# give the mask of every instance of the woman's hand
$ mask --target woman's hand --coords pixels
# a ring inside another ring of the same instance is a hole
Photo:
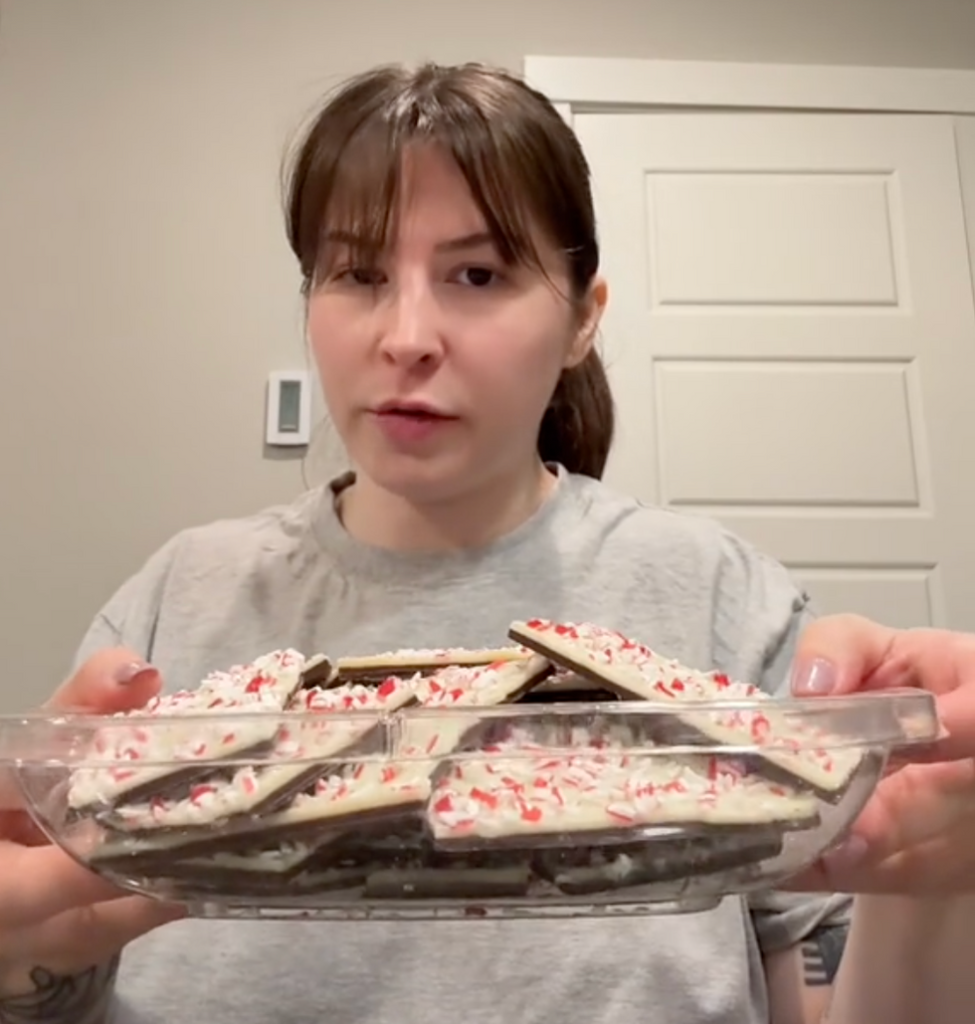
[[[14,778],[0,774],[0,1000],[33,993],[39,971],[46,977],[67,977],[110,961],[130,940],[183,914],[181,908],[124,893],[81,866],[42,835],[28,816]],[[159,674],[126,650],[110,649],[96,654],[48,701],[47,708],[108,713],[141,707],[161,689]]]
[[[899,763],[881,782],[842,845],[789,884],[791,889],[932,896],[975,892],[975,635],[929,629],[903,631],[886,628],[857,615],[826,616],[810,626],[800,641],[794,664],[793,691],[797,696],[850,694],[856,691],[911,686],[935,693],[945,735],[924,752],[904,752],[910,763]]]

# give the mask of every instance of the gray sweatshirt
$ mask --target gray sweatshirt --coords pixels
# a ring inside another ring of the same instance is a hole
[[[783,688],[797,634],[810,616],[807,600],[780,565],[705,518],[645,506],[589,479],[563,473],[549,502],[515,532],[478,551],[431,555],[395,553],[361,545],[344,531],[334,509],[334,485],[311,491],[288,506],[184,531],[170,541],[107,602],[80,647],[78,661],[105,645],[125,644],[161,668],[169,688],[192,687],[206,674],[284,646],[339,656],[413,647],[504,645],[510,621],[534,616],[595,623],[620,630],[693,667],[716,668],[775,692]],[[660,917],[434,922],[306,922],[191,920],[169,925],[130,945],[123,957],[117,992],[119,1024],[460,1024],[757,1024],[768,1020],[761,955],[802,940],[818,923],[846,914],[847,899],[767,894],[755,899],[728,898],[710,912]]]

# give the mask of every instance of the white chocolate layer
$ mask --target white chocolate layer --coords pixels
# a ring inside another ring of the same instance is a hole
[[[334,665],[335,673],[339,676],[350,673],[386,670],[393,673],[402,668],[413,669],[425,672],[451,666],[467,667],[493,664],[497,662],[523,660],[529,652],[520,647],[472,649],[456,648],[426,649],[403,649],[359,657],[346,657],[337,659]]]

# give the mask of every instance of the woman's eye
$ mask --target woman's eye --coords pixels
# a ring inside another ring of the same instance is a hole
[[[475,288],[485,288],[497,283],[500,279],[498,273],[491,268],[483,266],[470,266],[462,269],[457,276],[458,280],[462,283]]]

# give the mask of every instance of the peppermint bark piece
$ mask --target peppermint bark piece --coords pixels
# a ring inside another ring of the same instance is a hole
[[[297,795],[287,807],[253,816],[253,828],[266,836],[301,837],[383,821],[398,823],[422,809],[430,793],[431,777],[444,757],[465,744],[480,725],[477,716],[467,713],[468,709],[493,706],[512,699],[552,670],[548,660],[531,654],[518,660],[477,666],[450,666],[427,676],[417,675],[406,681],[390,678],[380,689],[394,685],[406,687],[422,707],[405,711],[397,720],[391,749],[373,757],[350,755],[348,765],[339,772],[322,770],[313,789]]]
[[[520,657],[512,659],[501,659],[481,665],[451,665],[427,674],[418,674],[414,679],[413,685],[421,704],[430,707],[459,706],[493,706],[516,701],[519,697],[552,674],[553,666],[546,657],[521,650]]]
[[[205,891],[256,894],[279,891],[304,868],[315,852],[314,845],[286,844],[271,848],[239,851],[222,851],[211,854],[170,861],[166,864],[165,873],[168,880],[183,881]]]
[[[333,684],[354,680],[380,680],[390,676],[428,675],[452,666],[463,667],[485,666],[508,661],[523,661],[529,652],[519,647],[470,649],[460,648],[425,649],[403,649],[365,656],[340,658],[335,661],[333,676]]]
[[[730,680],[724,673],[693,670],[613,630],[588,623],[560,623],[537,619],[513,623],[508,634],[525,646],[619,694],[625,700],[643,700],[674,705],[674,720],[685,728],[683,733],[671,731],[670,738],[679,741],[690,733],[711,742],[735,747],[754,746],[760,759],[792,781],[806,785],[826,799],[839,799],[865,760],[866,751],[851,740],[796,721],[776,707],[776,700],[756,686]],[[710,710],[694,713],[694,702],[729,703],[728,713]],[[763,704],[761,709],[732,707],[734,701]]]
[[[278,650],[251,663],[207,676],[196,690],[158,696],[141,709],[117,714],[95,734],[90,753],[91,766],[77,768],[71,775],[67,798],[69,807],[76,817],[116,806],[123,801],[139,801],[220,771],[219,761],[260,753],[273,743],[278,726],[274,715],[282,712],[300,684],[305,658],[295,650]],[[234,714],[242,716],[231,723],[226,719]]]
[[[528,895],[531,882],[531,869],[527,862],[507,867],[472,867],[468,866],[446,867],[390,868],[374,871],[367,876],[363,896],[368,899],[397,900],[428,899],[432,900],[509,899],[523,898]]]
[[[415,779],[428,796],[432,785],[449,755],[475,745],[493,723],[486,723],[473,712],[478,708],[494,707],[514,701],[551,673],[551,663],[543,657],[533,654],[515,661],[502,661],[482,666],[450,666],[427,676],[418,675],[411,681],[421,706],[401,716],[399,735],[390,761],[395,770]]]
[[[537,654],[512,661],[500,661],[486,665],[464,666],[451,665],[428,675],[417,674],[408,682],[420,705],[400,716],[398,738],[383,769],[394,769],[399,775],[408,774],[428,778],[444,757],[466,745],[482,724],[472,710],[496,706],[514,701],[553,671],[550,662]]]
[[[327,685],[334,675],[334,668],[328,658],[322,654],[317,654],[307,659],[301,675],[301,688],[314,688]]]
[[[640,843],[614,844],[593,848],[542,851],[535,859],[536,869],[566,895],[582,895],[638,887],[717,873],[733,873],[735,879],[746,879],[757,871],[758,865],[779,855],[783,847],[783,833],[773,828],[716,829],[705,835],[677,829],[663,829],[660,837]]]
[[[238,768],[228,775],[196,782],[187,793],[171,797],[157,796],[148,802],[118,804],[102,821],[114,829],[138,833],[215,828],[240,817],[251,818],[274,812],[325,774],[336,758],[363,744],[379,725],[381,712],[394,712],[417,699],[409,681],[392,678],[375,688],[350,683],[335,689],[305,689],[295,695],[285,716],[278,716],[272,747],[260,761]]]
[[[444,847],[487,842],[571,845],[651,837],[660,826],[680,826],[695,829],[758,826],[786,829],[808,828],[819,822],[815,796],[795,791],[741,771],[731,761],[710,755],[675,759],[601,747],[568,752],[540,747],[520,747],[517,743],[489,750],[481,760],[455,764],[439,780],[430,797],[426,818],[436,843]]]
[[[615,702],[620,699],[618,694],[597,683],[591,678],[583,676],[573,671],[558,666],[552,674],[519,698],[521,704],[584,703],[596,703]]]
[[[284,843],[274,848],[234,851],[221,851],[182,860],[158,862],[151,869],[160,880],[160,888],[167,887],[184,896],[198,897],[205,894],[220,900],[252,902],[300,897],[314,893],[361,886],[367,877],[368,868],[356,864],[352,869],[337,866],[321,867],[317,864],[319,853],[317,847],[298,843]]]
[[[332,688],[303,689],[294,696],[265,760],[221,776],[197,781],[185,792],[113,807],[101,822],[119,833],[119,841],[109,842],[108,856],[126,857],[124,836],[129,838],[129,859],[153,860],[153,846],[171,856],[234,851],[287,838],[327,835],[377,820],[396,822],[418,809],[429,790],[429,777],[443,756],[458,748],[479,722],[463,709],[496,704],[512,698],[551,670],[550,662],[532,653],[517,661],[467,667],[450,666],[427,677],[388,678],[378,686],[348,683]],[[383,713],[392,714],[422,700],[427,710],[399,720],[383,718]]]

